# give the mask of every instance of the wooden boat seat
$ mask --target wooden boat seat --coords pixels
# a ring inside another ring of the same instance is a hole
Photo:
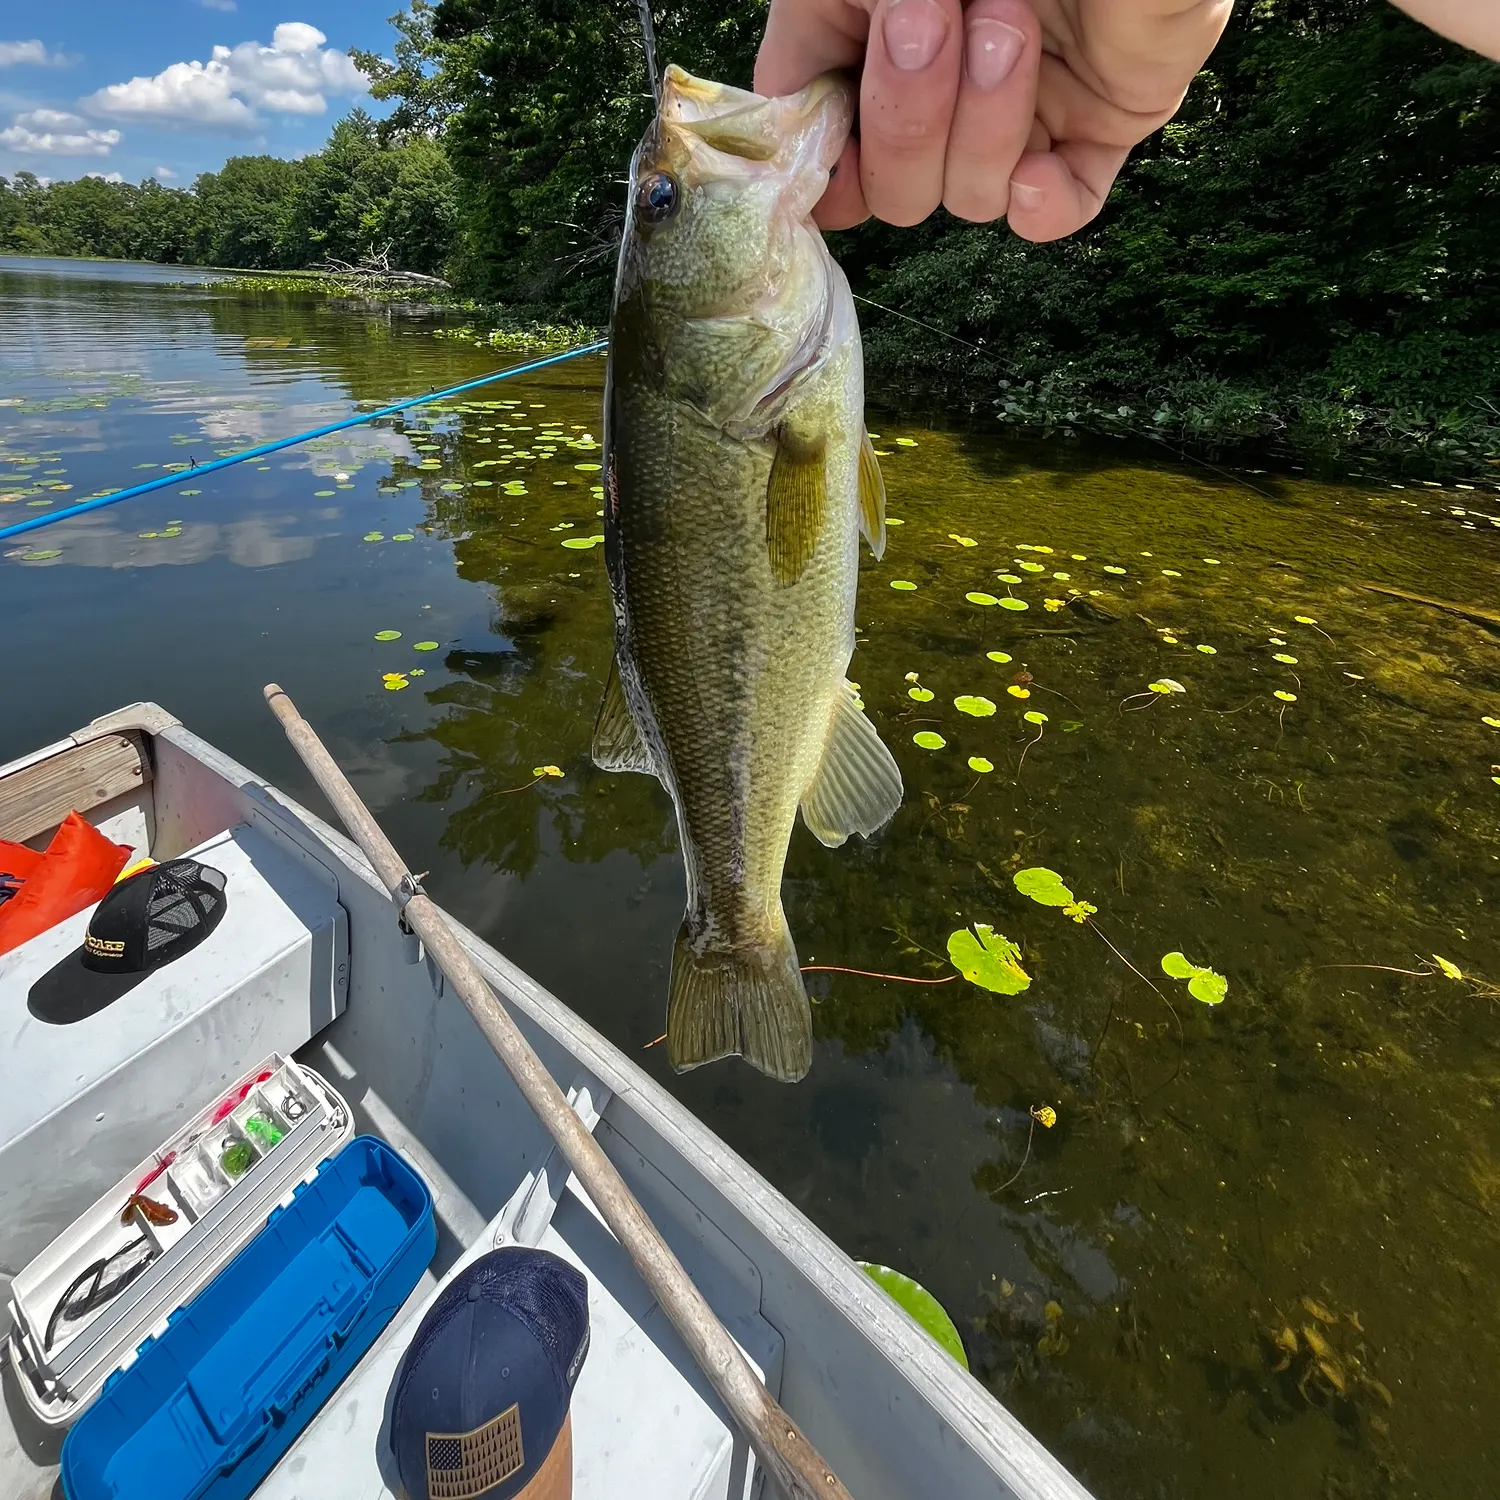
[[[0,779],[0,838],[24,844],[49,834],[71,810],[89,816],[120,799],[137,798],[150,785],[152,777],[149,756],[142,736],[134,731],[106,734],[81,744],[70,743]]]

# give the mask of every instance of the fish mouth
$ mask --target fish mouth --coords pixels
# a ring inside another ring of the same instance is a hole
[[[853,122],[853,90],[848,80],[837,74],[822,74],[796,94],[778,97],[765,96],[694,76],[672,63],[663,74],[659,121],[664,131],[677,138],[691,155],[698,144],[743,161],[799,165],[810,155],[824,173],[838,160]]]

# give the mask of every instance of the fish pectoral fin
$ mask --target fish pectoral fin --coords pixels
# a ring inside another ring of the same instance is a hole
[[[811,1015],[793,941],[782,916],[780,936],[762,948],[697,951],[685,923],[674,944],[667,1024],[668,1061],[681,1072],[723,1057],[739,1055],[770,1078],[797,1083],[810,1070],[812,1045]]]
[[[784,427],[777,433],[777,446],[768,484],[766,522],[768,553],[773,573],[779,583],[790,586],[800,579],[816,549],[823,525],[827,501],[826,459],[828,443],[823,435],[805,439]]]
[[[886,493],[882,474],[870,437],[866,431],[860,446],[858,462],[858,482],[860,529],[877,561],[883,558],[886,542],[885,510],[886,506]]]
[[[818,769],[801,802],[802,817],[812,834],[831,848],[842,844],[852,832],[869,837],[891,819],[901,804],[903,789],[901,774],[893,757],[845,684],[833,706],[827,743]]]
[[[592,745],[592,757],[597,767],[607,771],[630,771],[656,775],[656,768],[650,753],[639,732],[624,696],[617,662],[612,659],[603,698],[596,720]]]

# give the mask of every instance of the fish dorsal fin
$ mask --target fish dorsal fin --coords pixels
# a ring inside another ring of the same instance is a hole
[[[596,721],[592,747],[592,759],[600,769],[610,771],[632,771],[656,775],[656,768],[631,714],[623,693],[617,662],[612,659],[604,694]]]
[[[857,703],[853,689],[846,683],[835,700],[822,761],[800,804],[803,818],[810,831],[825,845],[839,846],[855,831],[868,838],[889,820],[902,803],[902,777],[893,757]]]
[[[767,545],[772,571],[778,582],[788,586],[799,581],[814,553],[823,527],[827,498],[826,466],[827,444],[823,435],[805,438],[781,428],[767,488]]]
[[[858,470],[860,529],[877,561],[883,557],[886,541],[885,513],[886,499],[885,487],[879,464],[867,431],[863,436],[859,451]]]

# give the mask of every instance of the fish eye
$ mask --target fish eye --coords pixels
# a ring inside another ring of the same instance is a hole
[[[657,227],[669,221],[675,214],[680,204],[680,192],[678,183],[672,175],[663,171],[656,171],[640,181],[637,193],[637,216],[646,226]]]

